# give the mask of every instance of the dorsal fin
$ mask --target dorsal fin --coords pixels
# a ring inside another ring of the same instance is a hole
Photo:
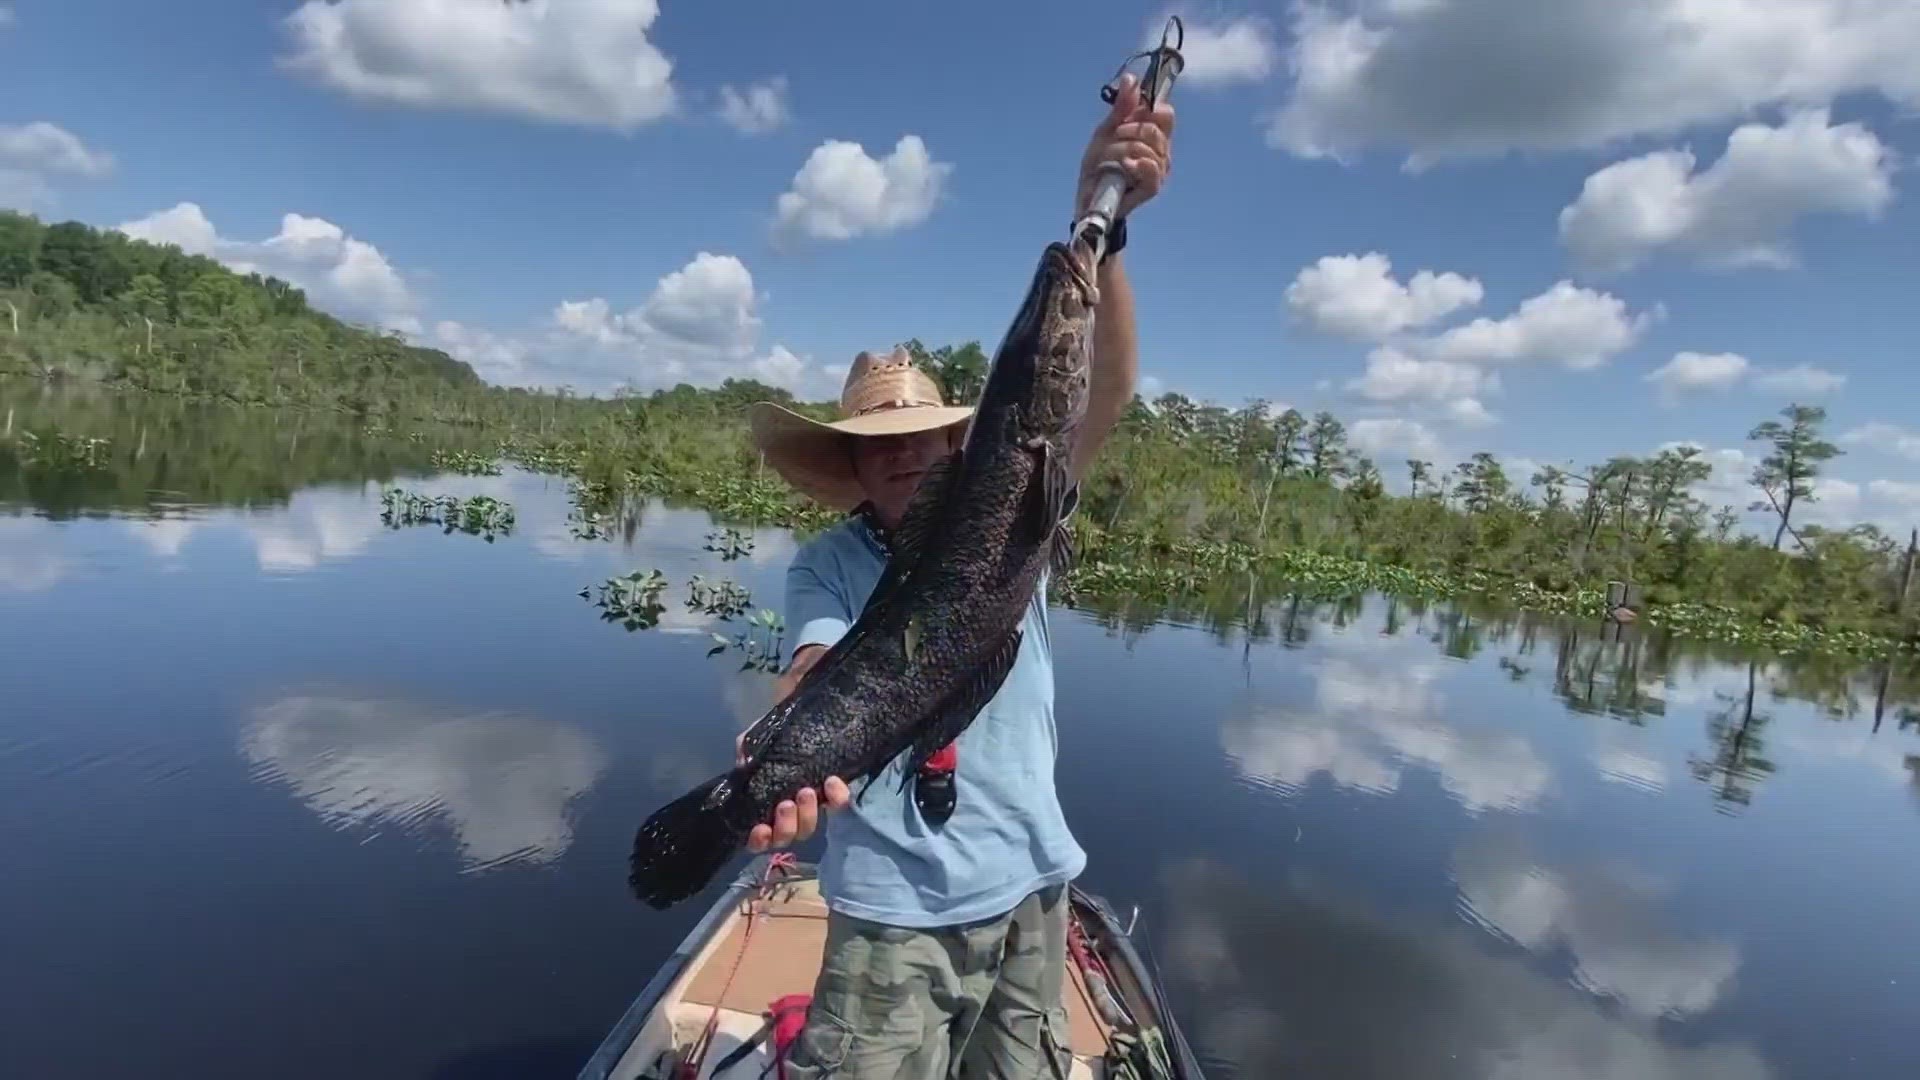
[[[863,605],[862,614],[881,603],[904,582],[924,549],[928,538],[944,517],[949,495],[961,472],[961,452],[957,450],[930,467],[922,478],[897,527],[893,530],[886,567]]]
[[[961,451],[955,450],[946,457],[933,464],[923,476],[893,535],[891,546],[896,557],[917,558],[933,528],[943,518],[950,490],[960,474]]]

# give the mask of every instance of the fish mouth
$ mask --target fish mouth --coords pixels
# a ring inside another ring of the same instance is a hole
[[[1069,243],[1055,242],[1048,246],[1046,254],[1051,272],[1058,278],[1066,279],[1079,289],[1089,304],[1097,303],[1098,290],[1096,284],[1091,250],[1078,240]]]

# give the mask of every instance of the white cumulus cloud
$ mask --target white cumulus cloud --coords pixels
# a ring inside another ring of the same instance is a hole
[[[858,143],[830,139],[813,150],[776,202],[776,236],[798,235],[820,240],[843,241],[863,235],[891,232],[925,222],[940,198],[954,166],[934,159],[919,135],[903,135],[886,157],[875,159]]]
[[[788,83],[784,76],[777,76],[767,82],[740,88],[725,84],[720,91],[721,100],[720,117],[741,134],[753,135],[767,134],[781,128],[789,120]]]
[[[1560,211],[1560,237],[1580,264],[1599,272],[1623,272],[1663,249],[1683,253],[1711,266],[1784,268],[1794,263],[1787,237],[1797,219],[1815,213],[1848,214],[1875,219],[1894,197],[1895,153],[1859,123],[1831,124],[1824,108],[1794,111],[1778,128],[1756,123],[1740,126],[1730,135],[1724,155],[1709,168],[1699,172],[1691,149],[1662,150],[1612,164],[1588,177],[1577,201]]]
[[[1821,106],[1845,95],[1871,93],[1908,107],[1920,105],[1920,5],[1908,0],[1462,0],[1383,4],[1369,0],[1296,0],[1289,63],[1293,91],[1268,124],[1268,141],[1295,154],[1348,159],[1373,146],[1405,151],[1409,166],[1521,150],[1594,148],[1634,137],[1670,136],[1694,127],[1742,119],[1760,106]]]
[[[1387,460],[1395,455],[1433,461],[1443,461],[1449,456],[1435,433],[1421,421],[1400,417],[1390,418],[1366,418],[1358,420],[1348,426],[1349,443],[1361,452],[1380,460]]]
[[[281,60],[286,67],[361,99],[413,107],[473,109],[628,132],[672,113],[677,102],[670,61],[646,36],[659,14],[658,0],[529,0],[525,3],[461,0],[308,0],[285,19],[294,47]]]
[[[35,121],[20,125],[0,124],[0,167],[35,170],[89,176],[100,176],[110,171],[114,164],[113,155],[87,147],[79,137],[59,126],[45,121]]]
[[[1850,445],[1862,445],[1884,452],[1920,462],[1920,430],[1911,429],[1886,421],[1871,421],[1847,431],[1838,441]]]
[[[1421,401],[1443,404],[1472,399],[1498,388],[1498,375],[1470,364],[1444,360],[1421,360],[1392,347],[1381,347],[1370,352],[1364,375],[1349,382],[1348,387],[1368,400],[1383,403]]]
[[[1771,393],[1796,398],[1803,398],[1824,396],[1840,389],[1846,382],[1846,375],[1801,362],[1790,367],[1759,371],[1754,378],[1755,385]]]
[[[1867,483],[1866,492],[1869,497],[1896,507],[1912,510],[1920,510],[1920,482],[1877,479]]]
[[[1805,363],[1779,368],[1764,368],[1750,362],[1746,357],[1731,353],[1706,354],[1683,350],[1666,363],[1643,377],[1645,381],[1655,384],[1662,404],[1672,406],[1691,392],[1728,389],[1744,383],[1750,388],[1799,400],[1824,396],[1838,390],[1846,381],[1846,375]]]
[[[1575,371],[1594,368],[1633,345],[1652,320],[1647,313],[1630,314],[1625,302],[1607,293],[1573,285],[1564,279],[1543,293],[1524,300],[1513,314],[1497,320],[1483,317],[1441,333],[1424,347],[1432,358],[1464,363],[1492,364],[1557,363]]]
[[[1265,80],[1280,68],[1280,57],[1272,29],[1264,20],[1245,16],[1220,22],[1205,22],[1182,13],[1184,40],[1180,42],[1184,66],[1178,80],[1179,84],[1214,85],[1233,82]],[[1160,45],[1166,22],[1165,16],[1150,21],[1143,36],[1141,49],[1151,49]]]
[[[79,137],[66,129],[46,121],[35,121],[22,124],[0,124],[0,208],[30,210],[47,201],[52,191],[53,178],[65,176],[98,178],[112,171],[116,161],[111,154],[88,147]]]
[[[1665,364],[1644,376],[1645,380],[1657,384],[1663,403],[1674,404],[1688,391],[1729,388],[1746,377],[1751,366],[1745,357],[1731,353],[1705,354],[1683,350]]]
[[[682,381],[713,384],[729,377],[753,378],[806,395],[820,392],[831,377],[778,344],[765,353],[758,351],[762,320],[758,312],[760,298],[749,270],[738,257],[702,251],[684,266],[661,277],[647,300],[623,313],[603,298],[561,302],[552,313],[558,340],[550,343],[550,352],[561,354],[587,381],[598,384],[627,383],[644,389]],[[516,367],[526,376],[530,358],[525,348],[498,355],[502,367]],[[503,352],[501,342],[477,336],[469,345],[478,354]],[[551,354],[541,362],[559,362]]]
[[[304,290],[312,304],[342,317],[409,332],[419,330],[418,303],[404,279],[375,246],[348,234],[337,223],[291,212],[282,216],[279,233],[261,242],[223,238],[198,204],[186,202],[116,227],[124,234],[154,243],[175,245],[188,253],[212,257],[240,273],[256,272],[285,280]]]
[[[1634,313],[1620,298],[1564,280],[1522,302],[1508,315],[1443,326],[1449,317],[1481,303],[1485,291],[1479,279],[1450,271],[1419,270],[1403,282],[1395,277],[1390,259],[1378,251],[1325,257],[1299,271],[1285,292],[1285,304],[1293,321],[1331,336],[1374,344],[1361,375],[1346,382],[1347,390],[1375,403],[1414,403],[1436,407],[1438,415],[1463,428],[1483,428],[1498,421],[1481,399],[1502,389],[1496,369],[1504,366],[1554,364],[1575,372],[1596,368],[1634,345],[1661,310]]]
[[[1446,409],[1449,419],[1462,428],[1477,429],[1489,427],[1498,422],[1498,418],[1488,410],[1481,401],[1473,397],[1463,397],[1447,402]]]
[[[1480,281],[1454,273],[1419,270],[1404,284],[1394,278],[1390,259],[1379,251],[1358,255],[1328,255],[1300,271],[1285,292],[1286,303],[1295,318],[1321,332],[1362,341],[1383,341],[1399,332],[1428,325],[1459,310],[1479,304],[1484,294]]]

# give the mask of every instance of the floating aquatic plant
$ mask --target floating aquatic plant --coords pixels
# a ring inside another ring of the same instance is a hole
[[[592,601],[602,610],[602,621],[621,623],[628,631],[653,628],[666,608],[658,600],[667,585],[667,579],[657,568],[645,571],[634,571],[626,575],[610,577],[598,586],[598,597]],[[584,587],[579,594],[583,599],[593,598],[591,590]]]
[[[608,510],[612,495],[605,485],[583,480],[575,479],[570,483],[569,496],[572,507],[568,515],[569,531],[574,538],[587,540],[612,539],[617,517]]]
[[[726,620],[744,612],[750,603],[750,594],[747,589],[729,580],[709,581],[699,574],[695,574],[689,584],[689,595],[686,601],[686,607]]]
[[[382,522],[393,528],[427,524],[441,525],[445,533],[459,531],[480,536],[490,543],[499,535],[510,533],[515,523],[515,513],[511,505],[486,495],[478,495],[463,499],[452,495],[424,496],[391,487],[383,492]]]
[[[726,528],[721,530],[709,533],[706,537],[705,550],[717,552],[724,561],[732,561],[750,553],[755,546],[751,537],[740,530],[732,528]]]
[[[779,670],[784,632],[784,621],[780,614],[770,609],[761,608],[748,618],[746,629],[732,637],[716,633],[709,634],[716,644],[706,655],[713,656],[731,647],[742,652],[746,656],[739,670],[757,670],[771,673]]]
[[[466,475],[482,475],[493,476],[501,474],[501,469],[496,460],[489,456],[462,450],[435,450],[430,460],[435,469]]]

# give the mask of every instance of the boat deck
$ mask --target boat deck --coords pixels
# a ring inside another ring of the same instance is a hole
[[[719,1020],[700,1080],[713,1076],[711,1068],[760,1029],[767,1004],[784,995],[812,991],[826,937],[827,909],[813,878],[809,877],[777,885],[766,898],[752,901],[757,908],[750,942],[744,904],[737,904],[668,990],[632,1045],[611,1072],[612,1080],[653,1080],[664,1075],[657,1066],[662,1056],[697,1039],[718,1004]],[[1109,1027],[1098,1017],[1076,965],[1066,963],[1065,1003],[1070,1017],[1070,1042],[1075,1058],[1072,1080],[1101,1080],[1100,1059],[1107,1049]],[[770,1048],[764,1045],[721,1074],[721,1080],[748,1080],[759,1077],[770,1062]]]

